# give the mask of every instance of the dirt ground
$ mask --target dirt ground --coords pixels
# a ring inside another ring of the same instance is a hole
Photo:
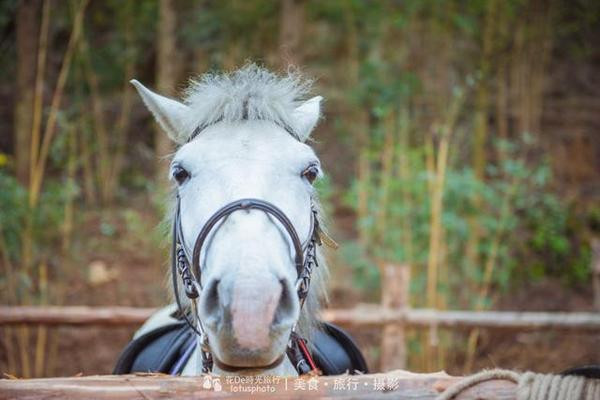
[[[158,222],[143,212],[130,210],[113,214],[91,214],[82,221],[83,229],[79,236],[87,238],[85,242],[75,242],[73,246],[87,246],[77,253],[85,255],[74,260],[62,293],[62,304],[89,305],[160,306],[168,301],[166,280],[168,248],[153,242]],[[567,367],[600,361],[600,334],[585,334],[546,332],[512,332],[482,331],[474,368],[500,367],[519,369],[531,369],[542,372],[561,371]],[[61,327],[50,329],[47,375],[62,376],[101,374],[110,373],[121,350],[128,342],[136,328],[103,328],[97,327],[81,328]],[[497,309],[543,311],[590,311],[591,295],[584,290],[567,290],[557,282],[546,281],[502,295],[497,303]],[[442,332],[442,340],[451,345],[446,354],[446,370],[452,374],[463,374],[464,354],[467,332]],[[378,371],[380,331],[376,329],[350,330],[364,352],[372,371]],[[331,307],[350,307],[361,301],[365,301],[349,282],[338,284],[346,274],[337,274],[333,271],[336,283],[330,293]],[[416,332],[411,332],[409,370],[422,371],[418,348],[412,345]],[[0,365],[5,365],[5,355],[0,354]]]

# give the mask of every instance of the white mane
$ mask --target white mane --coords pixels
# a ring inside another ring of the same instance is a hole
[[[238,70],[227,74],[205,74],[196,79],[190,80],[190,84],[185,91],[184,102],[191,110],[189,137],[185,138],[189,140],[200,130],[219,121],[234,122],[245,120],[263,120],[270,121],[286,129],[298,139],[301,135],[301,127],[298,120],[294,115],[296,108],[300,106],[311,88],[312,82],[302,78],[298,73],[288,72],[286,76],[279,76],[254,64],[249,64]]]

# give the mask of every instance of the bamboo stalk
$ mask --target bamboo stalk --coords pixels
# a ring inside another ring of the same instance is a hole
[[[541,119],[543,107],[544,93],[544,86],[548,63],[553,44],[551,27],[553,22],[554,5],[550,2],[549,7],[543,12],[536,16],[536,22],[533,27],[536,33],[536,37],[529,41],[531,46],[536,46],[535,49],[537,56],[535,60],[529,64],[531,71],[530,92],[531,90],[530,104],[531,116],[532,120],[531,125],[531,132],[539,135],[541,132]],[[540,143],[544,146],[544,140]]]
[[[398,138],[397,153],[396,157],[398,161],[397,166],[397,175],[403,183],[400,190],[404,205],[408,210],[412,210],[413,201],[408,185],[411,178],[410,174],[409,153],[409,135],[411,123],[407,107],[399,111],[398,124]],[[406,260],[412,269],[414,261],[412,225],[409,212],[404,215],[400,222],[402,229],[402,240],[406,255]]]
[[[74,209],[74,193],[70,191],[65,202],[61,244],[62,254],[63,261],[67,258],[69,250],[71,246],[71,238],[73,229]],[[67,165],[67,184],[72,188],[75,183],[77,168],[77,151],[78,147],[77,143],[76,126],[72,125],[69,129],[68,134],[68,145],[69,153]],[[46,376],[52,376],[54,371],[55,365],[56,355],[58,348],[58,333],[55,329],[48,333],[47,357],[40,370],[45,370]],[[62,287],[60,286],[55,289],[55,298],[60,304],[62,301]],[[42,377],[42,371],[36,374]],[[46,295],[46,305],[48,295]],[[79,124],[80,129],[82,124]],[[43,346],[45,351],[46,346]]]
[[[430,130],[430,134],[426,136],[424,145],[425,149],[425,162],[427,173],[427,185],[429,197],[431,200],[432,198],[434,190],[435,168],[435,160],[433,138],[433,134]],[[424,332],[421,336],[421,345],[423,349],[423,357],[421,362],[422,370],[430,370],[431,364],[432,352],[430,346],[430,337],[429,332]],[[428,258],[428,263],[426,267],[427,285],[427,290],[425,298],[425,303],[427,307],[431,307],[431,303],[436,301],[429,294],[431,290],[429,286],[432,281],[429,270],[429,264],[430,260]],[[430,219],[430,243],[431,241],[431,221]],[[435,297],[435,291],[432,296]]]
[[[489,81],[492,59],[492,53],[494,46],[494,39],[496,36],[496,25],[498,0],[491,0],[487,2],[487,7],[483,34],[482,53],[479,66],[481,77],[477,89],[474,120],[473,168],[478,179],[483,179],[486,160],[486,156],[485,147],[488,134],[488,114],[489,92]]]
[[[429,252],[427,267],[427,307],[436,309],[439,305],[439,300],[437,295],[440,257],[440,251],[443,245],[442,241],[443,237],[442,219],[443,205],[443,197],[450,141],[461,108],[462,108],[464,94],[460,93],[453,99],[443,125],[440,126],[440,136],[437,155],[435,162],[435,174],[433,178],[433,183],[430,187],[431,205]],[[430,351],[437,346],[437,332],[434,330],[430,332],[430,345],[426,347],[428,355],[427,359],[431,367],[433,363]]]
[[[94,162],[94,156],[90,148],[93,144],[93,136],[86,127],[87,115],[83,110],[87,107],[86,100],[89,96],[85,94],[83,85],[77,85],[75,95],[77,102],[83,104],[74,123],[78,134],[74,142],[76,146],[75,153],[79,150],[81,156],[75,160],[75,175],[77,172],[77,168],[80,162],[81,164],[83,183],[83,193],[86,205],[91,206],[95,205],[97,200],[96,191],[96,185],[92,163]],[[79,56],[78,61],[74,67],[74,80],[77,82],[85,81],[84,62]]]
[[[59,109],[70,68],[71,61],[79,39],[81,31],[86,7],[90,0],[81,0],[76,12],[72,30],[59,74],[52,100],[49,114],[42,141],[39,157],[36,163],[31,186],[30,197],[30,205],[35,206],[38,200],[42,183],[48,155],[49,151],[56,129],[56,125]]]
[[[88,205],[95,205],[97,200],[95,183],[92,162],[93,164],[93,156],[90,150],[90,143],[93,139],[87,136],[92,136],[90,132],[89,133],[85,121],[85,117],[82,112],[79,123],[81,130],[82,140],[79,141],[80,145],[83,174],[85,199]]]
[[[429,254],[427,268],[427,306],[434,309],[438,307],[438,278],[442,227],[441,226],[441,218],[443,203],[443,189],[445,178],[446,163],[449,149],[448,136],[444,135],[440,138],[435,177],[431,202],[432,203],[430,225]],[[435,369],[435,363],[430,351],[435,351],[438,346],[438,335],[436,327],[432,326],[429,333],[428,354],[427,360],[429,370]]]
[[[516,28],[513,53],[511,59],[511,79],[514,93],[513,94],[514,102],[518,111],[516,114],[517,120],[518,134],[522,134],[527,131],[527,124],[525,121],[525,110],[523,106],[522,101],[525,91],[525,80],[523,68],[523,58],[526,51],[524,47],[525,37],[525,21],[521,21]]]
[[[427,182],[428,190],[430,197],[434,190],[435,176],[435,157],[434,146],[433,133],[430,128],[429,134],[426,138],[424,143],[425,153],[425,163],[428,176]]]
[[[352,122],[350,128],[356,138],[358,151],[356,168],[357,182],[357,220],[359,221],[358,228],[358,240],[364,249],[368,247],[369,237],[368,231],[361,222],[365,221],[369,212],[368,202],[370,193],[369,189],[371,181],[371,168],[368,153],[369,146],[368,125],[366,112],[359,106],[359,111],[355,114],[355,118]],[[348,67],[349,87],[357,87],[360,81],[360,69],[359,42],[355,15],[348,3],[343,9],[346,31],[347,29]]]
[[[100,94],[100,84],[96,73],[93,68],[87,41],[83,38],[80,45],[83,61],[85,78],[90,89],[90,96],[94,126],[94,131],[98,146],[96,161],[97,165],[97,180],[101,198],[103,203],[107,202],[109,197],[107,183],[109,179],[110,169],[109,142],[108,137],[109,137],[104,114],[104,108],[103,101]]]
[[[50,0],[45,0],[43,3],[39,42],[37,61],[35,89],[32,130],[32,137],[30,153],[30,171],[34,170],[37,163],[41,131],[42,113],[45,69],[47,55],[48,39],[48,32],[50,16]]]
[[[25,325],[22,325],[17,328],[17,341],[18,345],[19,355],[21,370],[21,375],[25,378],[31,377],[31,372],[29,356],[28,349],[30,348],[29,343],[30,336],[29,327]]]
[[[508,86],[507,71],[508,61],[505,57],[501,57],[497,62],[496,83],[496,109],[497,131],[499,137],[503,139],[508,139]],[[500,7],[498,18],[498,36],[504,45],[507,41],[508,28],[506,11],[503,11],[503,7]]]
[[[447,255],[448,249],[448,245],[446,239],[446,233],[443,229],[441,230],[440,247],[439,274],[440,278],[439,282],[441,286],[445,286],[446,290],[445,293],[447,294],[449,283]],[[441,345],[438,348],[436,369],[443,370],[446,368],[447,362],[448,336],[451,332],[440,332],[440,341]],[[446,296],[438,296],[437,310],[446,311],[448,307],[447,295]]]
[[[43,376],[45,361],[45,356],[47,337],[47,327],[43,325],[39,325],[37,331],[37,336],[35,350],[34,375],[37,377]],[[48,301],[48,282],[47,265],[45,261],[42,261],[39,266],[40,305],[46,305]]]
[[[492,0],[487,3],[483,36],[481,57],[479,63],[480,80],[477,86],[475,106],[473,149],[473,169],[476,179],[481,182],[485,182],[486,144],[488,135],[489,81],[492,63],[492,54],[494,47],[494,39],[497,34],[496,24],[498,4],[498,0]],[[465,248],[465,254],[468,261],[467,265],[471,268],[480,264],[480,257],[479,250],[481,237],[485,234],[474,215],[468,218],[469,236]],[[483,207],[481,196],[476,191],[473,198],[473,209],[478,210]]]
[[[52,99],[49,115],[44,131],[44,135],[40,136],[41,131],[42,91],[43,72],[44,68],[47,48],[47,35],[49,20],[49,2],[45,1],[42,13],[42,26],[40,30],[40,47],[38,55],[38,65],[41,66],[36,75],[36,88],[34,100],[34,118],[40,118],[33,123],[31,157],[32,161],[30,175],[30,181],[28,195],[28,203],[30,211],[27,215],[22,236],[22,260],[24,272],[28,273],[30,268],[33,242],[33,223],[32,212],[38,203],[49,151],[56,129],[57,116],[72,57],[81,29],[84,13],[88,0],[82,0],[79,4],[68,45],[65,53]],[[29,328],[23,325],[19,330],[19,337],[18,341],[21,358],[23,376],[29,377],[31,373],[28,351],[29,345]]]
[[[482,301],[489,295],[493,273],[496,264],[499,247],[506,230],[506,223],[511,209],[510,205],[513,198],[520,183],[516,177],[512,179],[508,189],[503,196],[499,218],[499,223],[498,227],[494,233],[490,254],[485,264],[483,281],[478,294],[478,301],[475,308],[478,312],[483,309],[483,305]],[[477,343],[480,331],[476,329],[471,332],[467,341],[467,349],[464,369],[465,373],[472,371]]]
[[[5,240],[1,223],[0,224],[0,254],[2,254],[2,258],[5,271],[6,280],[5,291],[7,295],[7,302],[17,304],[16,285],[15,281],[14,266],[10,258]],[[13,374],[17,373],[17,363],[15,355],[15,349],[18,349],[18,345],[12,347],[12,342],[13,334],[17,333],[10,327],[5,327],[3,330],[4,334],[3,336],[6,350],[7,362],[7,368],[8,372]]]
[[[130,78],[134,73],[134,65],[133,60],[128,60],[125,70],[125,77],[122,91],[123,93],[121,109],[118,121],[117,122],[115,131],[116,141],[113,159],[111,165],[107,182],[107,192],[111,199],[113,198],[117,188],[125,154],[125,143],[131,119],[131,111],[133,103],[133,91],[129,82]]]
[[[74,199],[75,197],[72,189],[75,184],[75,176],[77,168],[77,140],[75,132],[75,126],[70,126],[68,134],[68,148],[67,173],[67,185],[69,186],[70,190],[66,199],[64,209],[64,217],[62,227],[62,235],[61,246],[63,258],[67,255],[71,244],[71,237],[73,229],[74,209]]]
[[[30,155],[29,185],[31,193],[31,187],[33,180],[33,174],[35,170],[39,154],[39,145],[41,138],[41,127],[43,107],[43,97],[45,68],[47,55],[49,23],[50,17],[50,0],[47,0],[43,3],[37,59],[36,78],[34,92],[33,114],[31,140]],[[23,270],[27,274],[32,263],[33,229],[33,218],[30,211],[25,218],[24,228],[22,234],[22,241],[21,261]],[[30,193],[28,201],[30,209],[33,209],[32,197]]]
[[[517,58],[517,69],[514,76],[518,90],[517,95],[517,101],[524,105],[521,109],[522,114],[521,129],[526,132],[539,130],[542,100],[542,83],[549,52],[551,45],[545,42],[550,40],[548,32],[551,19],[551,11],[547,11],[542,17],[534,17],[534,21],[528,24],[529,29],[533,32],[533,37],[525,37],[525,27],[520,25],[516,38],[516,51],[522,56]],[[475,309],[481,311],[484,307],[481,301],[489,296],[492,278],[496,263],[500,242],[505,232],[505,224],[511,209],[510,205],[516,191],[521,182],[517,177],[513,177],[503,197],[499,217],[499,225],[494,235],[490,252],[485,264],[483,280],[478,295],[478,302]],[[467,351],[464,371],[466,373],[472,370],[476,347],[480,331],[476,329],[470,333],[467,343]],[[541,53],[534,59],[529,58],[528,51],[522,50],[533,47],[532,51]],[[500,153],[500,159],[504,159],[504,154]],[[539,42],[544,45],[538,50]],[[543,37],[537,38],[536,33]],[[529,75],[532,79],[526,79]]]
[[[383,150],[381,153],[381,162],[380,193],[380,197],[377,211],[376,236],[378,241],[382,243],[386,233],[390,191],[390,186],[393,175],[393,168],[395,143],[395,115],[392,111],[386,118],[384,124],[384,139]]]

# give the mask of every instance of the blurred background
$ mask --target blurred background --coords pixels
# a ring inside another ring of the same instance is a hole
[[[113,0],[3,0],[0,7],[0,303],[6,305],[102,305],[157,306],[167,304],[168,229],[164,225],[167,155],[173,150],[127,81],[134,77],[166,96],[178,96],[190,77],[210,70],[232,70],[250,59],[279,72],[294,64],[315,81],[315,94],[324,95],[324,118],[314,134],[314,144],[328,175],[318,186],[330,220],[330,229],[342,248],[331,255],[330,304],[337,309],[380,300],[380,264],[391,263],[410,268],[410,307],[477,310],[587,311],[600,310],[600,293],[593,291],[594,263],[600,263],[600,2],[589,0],[406,0],[402,1],[328,0],[121,1]],[[600,335],[573,332],[435,331],[412,329],[407,332],[408,368],[414,371],[446,370],[456,375],[495,366],[548,372],[600,360]],[[43,376],[108,373],[135,328],[42,327],[5,327],[0,330],[0,371],[19,376]],[[379,369],[381,329],[352,329],[373,370]]]

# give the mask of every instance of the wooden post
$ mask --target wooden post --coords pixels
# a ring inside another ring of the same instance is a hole
[[[591,257],[591,269],[593,285],[594,307],[596,311],[600,312],[600,238],[592,238],[591,243],[592,256]]]
[[[410,268],[406,265],[400,265],[388,262],[382,262],[380,265],[381,276],[382,280],[381,285],[381,301],[383,307],[393,310],[406,310],[409,306],[409,292]],[[407,356],[406,347],[405,323],[388,324],[383,327],[381,346],[381,371],[388,371],[394,369],[405,369]]]
[[[156,41],[156,87],[158,92],[162,95],[168,96],[172,93],[174,93],[177,80],[178,65],[176,36],[177,22],[177,15],[175,2],[172,0],[164,0],[159,2],[159,14]],[[160,195],[165,196],[168,192],[169,184],[166,178],[168,176],[169,164],[165,159],[173,152],[173,145],[168,137],[159,126],[156,126],[155,137],[155,147],[156,157],[161,160],[156,171],[157,182],[159,183]]]

